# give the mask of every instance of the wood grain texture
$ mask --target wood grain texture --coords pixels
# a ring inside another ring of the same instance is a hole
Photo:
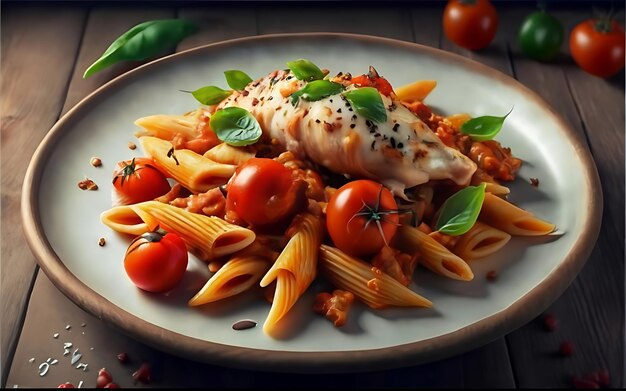
[[[256,9],[250,8],[219,6],[212,6],[210,7],[183,7],[178,10],[178,17],[184,19],[190,20],[198,24],[199,31],[186,39],[177,46],[177,51],[181,51],[200,46],[231,39],[249,36],[253,36],[258,34],[257,28]]]
[[[520,53],[516,43],[517,30],[505,27],[504,32],[511,49],[513,65],[517,79],[538,93],[562,116],[568,121],[583,140],[587,139],[599,172],[604,196],[603,222],[598,242],[585,267],[571,286],[547,311],[557,316],[560,325],[556,332],[548,333],[543,329],[541,318],[507,336],[519,387],[562,387],[571,385],[571,376],[579,376],[603,368],[608,368],[613,376],[613,386],[620,386],[624,368],[623,354],[624,306],[624,138],[624,88],[595,77],[581,71],[567,55],[567,43],[563,48],[563,53],[551,63],[542,63],[527,59]],[[554,14],[564,23],[566,32],[586,17],[583,10],[555,10]],[[523,17],[532,12],[534,8],[518,9],[503,12],[509,26],[519,26]],[[573,341],[576,352],[572,357],[563,358],[558,355],[559,345],[565,340]]]
[[[55,7],[8,7],[3,7],[2,18],[2,91],[1,98],[2,126],[1,139],[2,161],[1,198],[2,229],[1,250],[2,254],[1,297],[2,330],[0,356],[5,360],[2,364],[2,380],[6,378],[13,348],[20,331],[22,316],[36,267],[35,261],[25,240],[21,227],[20,202],[21,188],[28,161],[38,144],[57,119],[65,98],[67,85],[81,38],[86,11],[78,6],[70,10],[62,10]]]

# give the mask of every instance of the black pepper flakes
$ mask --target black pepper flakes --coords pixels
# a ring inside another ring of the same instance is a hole
[[[340,109],[339,107],[336,112],[339,113],[343,112],[342,111],[341,107]]]
[[[316,119],[315,122],[319,124],[321,121],[318,119]]]
[[[392,148],[396,148],[396,141],[392,136],[390,139],[390,143],[392,147]]]
[[[257,322],[248,319],[244,319],[236,322],[232,325],[232,329],[237,331],[242,330],[253,328],[257,325]]]
[[[352,120],[356,120],[357,119],[357,115],[353,115],[351,118]]]
[[[400,125],[401,124],[396,123],[393,127],[392,130],[395,132],[397,132]]]
[[[273,98],[275,97],[272,96],[268,97],[267,101],[268,100],[269,101],[273,100]]]
[[[375,150],[375,146],[376,140],[373,140],[371,144],[371,150],[373,151]]]
[[[397,144],[397,148],[399,149],[402,149],[404,146],[402,142],[400,142]]]
[[[356,124],[350,124],[350,128],[353,129],[356,127]]]

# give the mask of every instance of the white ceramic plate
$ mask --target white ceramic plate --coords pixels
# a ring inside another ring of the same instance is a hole
[[[292,34],[235,40],[203,47],[161,59],[119,77],[86,98],[57,123],[39,147],[28,170],[23,193],[23,214],[28,240],[49,278],[70,298],[89,311],[147,343],[181,355],[220,364],[279,371],[348,371],[409,365],[463,352],[514,330],[544,310],[567,287],[589,256],[599,229],[602,206],[600,188],[595,166],[584,146],[562,120],[539,97],[514,80],[490,68],[449,53],[413,44],[381,38],[341,34]],[[346,327],[339,329],[311,310],[313,296],[321,287],[315,283],[285,319],[285,336],[278,339],[264,335],[261,327],[235,332],[230,325],[246,317],[263,323],[270,305],[256,291],[201,309],[187,308],[186,301],[200,288],[209,276],[206,265],[192,257],[184,282],[168,296],[148,294],[137,289],[125,276],[122,260],[129,241],[100,223],[99,214],[111,206],[111,178],[115,163],[141,154],[141,150],[129,151],[127,143],[134,140],[134,119],[153,114],[180,114],[198,107],[192,96],[178,90],[192,90],[205,85],[226,86],[222,71],[238,68],[257,78],[298,58],[307,58],[333,72],[365,73],[371,64],[396,87],[418,79],[434,79],[439,83],[426,102],[443,114],[466,112],[474,116],[503,115],[514,107],[497,139],[525,161],[516,182],[511,185],[511,201],[556,224],[561,235],[544,238],[515,238],[497,255],[470,263],[476,276],[472,282],[450,281],[419,268],[413,288],[434,302],[434,309],[391,309],[377,312],[357,305]],[[97,191],[81,191],[76,183],[85,177],[93,179],[101,188]],[[102,158],[103,166],[97,169],[88,164],[92,155]],[[485,275],[488,270],[498,270],[496,282],[486,282]],[[539,188],[530,187],[529,177],[540,178]],[[98,247],[99,237],[106,237],[106,246]]]

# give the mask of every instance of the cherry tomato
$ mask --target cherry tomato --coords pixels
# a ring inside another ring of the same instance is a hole
[[[614,75],[624,68],[625,62],[625,41],[624,30],[617,22],[604,19],[591,19],[578,24],[572,31],[570,35],[570,48],[571,54],[576,63],[584,70],[589,73],[601,77],[609,77]]]
[[[384,245],[388,244],[396,232],[399,219],[397,205],[391,192],[379,183],[369,180],[357,180],[346,184],[337,190],[328,202],[326,212],[328,232],[336,247],[349,254],[358,257],[371,255],[379,251]]]
[[[119,169],[114,173],[113,184],[115,188],[120,196],[120,201],[124,204],[132,204],[154,199],[166,193],[170,190],[170,186],[166,178],[153,164],[152,159],[146,158],[133,158],[132,161],[123,161],[118,163]]]
[[[360,87],[373,87],[377,89],[382,95],[389,96],[393,93],[393,89],[390,83],[384,78],[378,75],[377,71],[372,67],[370,65],[370,70],[368,74],[358,76],[351,79],[352,83]]]
[[[306,181],[294,179],[291,171],[282,164],[271,159],[263,158],[252,158],[242,165],[238,167],[233,177],[229,183],[226,204],[227,216],[235,215],[247,223],[254,226],[263,226],[280,223],[294,216],[297,211],[304,207],[306,199],[305,193],[307,186]],[[237,220],[230,216],[228,220]]]
[[[539,11],[531,14],[524,20],[518,35],[518,42],[523,53],[530,58],[538,60],[548,60],[554,57],[559,50],[563,41],[564,33],[562,24],[553,16],[543,11]]]
[[[166,233],[162,231],[144,233],[133,240],[127,249],[124,260],[124,266],[127,274],[133,283],[141,289],[151,292],[165,292],[173,288],[181,279],[187,267],[188,261],[188,253],[184,242],[176,233]]]
[[[498,16],[496,10],[489,0],[450,0],[445,7],[443,17],[443,22],[444,32],[447,38],[459,46],[472,50],[482,49],[488,46],[495,36],[498,26]]]

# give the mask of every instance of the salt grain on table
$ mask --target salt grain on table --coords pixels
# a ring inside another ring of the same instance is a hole
[[[71,361],[71,365],[73,365],[79,361],[81,359],[82,355],[79,351],[79,349],[76,349],[72,354]]]
[[[33,363],[35,360],[35,358],[33,357],[29,359],[29,363]]]
[[[54,335],[53,333],[53,338],[57,339],[59,337],[59,333],[55,333]]]
[[[66,330],[70,330],[71,329],[71,325],[66,325],[65,328]]]
[[[43,377],[44,376],[45,376],[49,369],[50,365],[46,362],[39,364],[39,376]]]

